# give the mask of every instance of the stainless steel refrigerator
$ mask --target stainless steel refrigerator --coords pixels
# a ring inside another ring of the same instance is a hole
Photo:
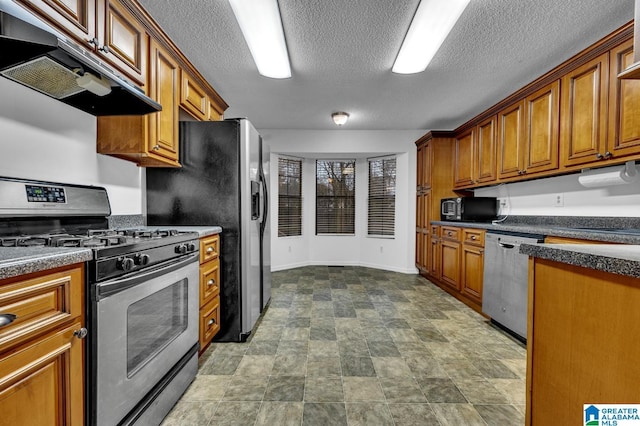
[[[218,122],[180,122],[180,160],[182,168],[146,168],[146,204],[148,225],[220,225],[223,229],[221,236],[221,283],[220,299],[221,329],[213,341],[244,341],[250,334],[260,314],[269,300],[271,291],[270,250],[270,236],[268,196],[269,151],[262,142],[262,138],[247,119],[232,119]]]

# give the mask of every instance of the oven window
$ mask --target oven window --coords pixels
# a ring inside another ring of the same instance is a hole
[[[187,278],[173,284],[130,305],[127,311],[127,374],[129,378],[145,364],[149,361],[172,341],[187,329],[188,313],[188,293]]]

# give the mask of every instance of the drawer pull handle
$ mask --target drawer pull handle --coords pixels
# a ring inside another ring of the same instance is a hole
[[[475,240],[474,241],[476,240],[476,236],[471,236],[471,240]]]
[[[208,286],[211,286],[215,284],[215,280],[214,279],[210,279],[207,283]]]
[[[74,331],[73,335],[79,339],[84,339],[87,335],[88,334],[88,330],[85,328],[83,327],[79,329]]]
[[[212,253],[214,250],[214,248],[212,247],[208,247],[206,251],[208,253]]]
[[[17,317],[16,315],[12,314],[0,314],[0,327],[3,327],[8,325],[12,323]]]
[[[153,145],[153,150],[157,151],[161,149],[160,148],[159,145],[155,145],[154,147]]]
[[[449,231],[448,234],[448,236],[452,236],[452,232]]]
[[[210,319],[208,322],[208,326],[212,326],[212,325],[216,324],[216,323],[215,319]]]

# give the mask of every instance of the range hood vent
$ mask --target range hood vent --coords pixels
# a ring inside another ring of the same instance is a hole
[[[0,0],[0,75],[96,116],[121,115],[143,115],[161,110],[161,105],[145,95],[140,89],[116,74],[84,49],[70,41],[11,0]]]

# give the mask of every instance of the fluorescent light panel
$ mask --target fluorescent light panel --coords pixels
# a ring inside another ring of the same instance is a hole
[[[260,74],[267,77],[279,79],[291,77],[291,70],[277,0],[228,0],[231,6]]]
[[[418,73],[424,71],[471,0],[421,0],[404,40],[392,69],[393,73],[406,74]]]

